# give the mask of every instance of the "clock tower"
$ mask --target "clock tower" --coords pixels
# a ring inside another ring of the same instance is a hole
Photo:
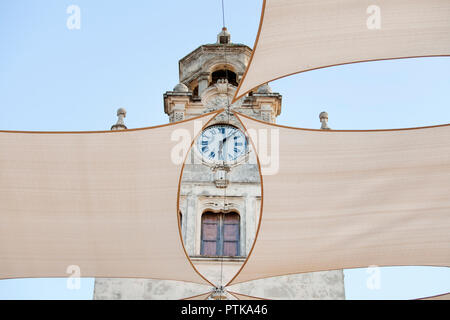
[[[222,291],[220,285],[228,282],[239,269],[251,250],[259,222],[262,200],[261,178],[255,155],[238,120],[230,112],[226,111],[218,115],[198,137],[190,153],[191,161],[185,164],[180,187],[179,212],[182,236],[185,248],[197,270],[218,286],[212,297],[235,299],[232,295]],[[170,91],[164,93],[164,111],[171,122],[183,121],[218,109],[232,110],[263,121],[274,123],[281,112],[282,95],[273,92],[268,84],[262,85],[233,104],[231,102],[251,58],[252,50],[244,44],[233,44],[228,29],[222,28],[215,43],[202,45],[179,61],[179,83]],[[345,299],[343,271],[335,271],[283,276],[247,282],[233,286],[235,292],[272,299]],[[94,299],[178,299],[196,295],[204,292],[204,287],[174,281],[134,279],[96,279]]]
[[[178,121],[191,118],[212,111],[228,107],[233,98],[251,57],[252,50],[244,44],[235,44],[231,42],[231,35],[224,27],[218,35],[216,43],[202,45],[179,61],[179,79],[180,83],[175,86],[173,90],[164,93],[164,111],[169,117],[170,122]],[[230,107],[234,110],[252,117],[269,122],[274,122],[281,111],[281,104],[282,98],[280,94],[273,92],[267,84],[260,87],[235,103]]]

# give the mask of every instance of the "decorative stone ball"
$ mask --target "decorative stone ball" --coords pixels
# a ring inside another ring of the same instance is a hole
[[[122,115],[125,117],[126,115],[126,110],[123,108],[119,108],[117,111],[117,116]]]
[[[268,84],[265,84],[261,86],[257,89],[257,93],[266,94],[272,93],[272,89],[271,88]]]
[[[321,112],[319,116],[320,120],[325,119],[329,120],[328,119],[328,113],[326,112]]]
[[[175,92],[189,92],[189,91],[188,87],[184,84],[182,83],[180,83],[176,85],[173,90]]]

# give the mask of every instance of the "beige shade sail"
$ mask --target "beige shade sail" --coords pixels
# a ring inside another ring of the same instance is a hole
[[[410,265],[433,266],[450,266],[450,125],[414,129],[374,131],[339,131],[296,129],[264,123],[239,114],[238,116],[254,141],[263,172],[263,211],[255,244],[242,270],[229,284],[282,275],[308,272],[374,266],[403,266]],[[272,142],[267,148],[266,141]],[[272,136],[279,137],[273,141]]]
[[[111,132],[69,133],[44,133],[0,132],[0,278],[63,277],[69,276],[123,278],[145,278],[188,281],[203,284],[208,283],[196,273],[187,256],[180,238],[177,209],[177,195],[181,169],[185,154],[196,134],[208,120],[215,116],[216,112],[192,120],[151,128]]]
[[[419,300],[450,300],[450,293],[445,293],[447,294],[443,294],[429,297],[418,299]]]
[[[326,67],[357,62],[401,58],[450,55],[450,0],[444,0],[326,0],[264,0],[262,16],[252,58],[235,96],[235,101],[253,89],[267,82],[300,72]]]

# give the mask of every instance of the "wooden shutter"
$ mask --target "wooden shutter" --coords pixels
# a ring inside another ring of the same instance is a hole
[[[205,213],[202,217],[202,227],[201,255],[210,256],[239,256],[240,240],[240,216],[236,213]]]
[[[218,255],[219,234],[220,218],[220,214],[212,213],[205,213],[202,217],[202,236],[201,251],[201,255],[214,256]]]
[[[234,213],[226,213],[223,217],[223,256],[239,256],[240,232],[240,218],[238,214]]]

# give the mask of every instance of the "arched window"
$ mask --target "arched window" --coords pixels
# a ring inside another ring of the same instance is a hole
[[[198,97],[199,92],[198,89],[199,89],[198,84],[193,90],[193,97]]]
[[[219,213],[205,212],[202,217],[201,244],[201,255],[208,256],[239,256],[240,240],[240,218],[238,213]]]
[[[233,71],[222,69],[223,70],[218,70],[212,73],[211,77],[212,79],[212,83],[210,84],[215,84],[220,79],[227,79],[229,84],[231,84],[235,86],[238,86],[237,79],[237,75]]]

